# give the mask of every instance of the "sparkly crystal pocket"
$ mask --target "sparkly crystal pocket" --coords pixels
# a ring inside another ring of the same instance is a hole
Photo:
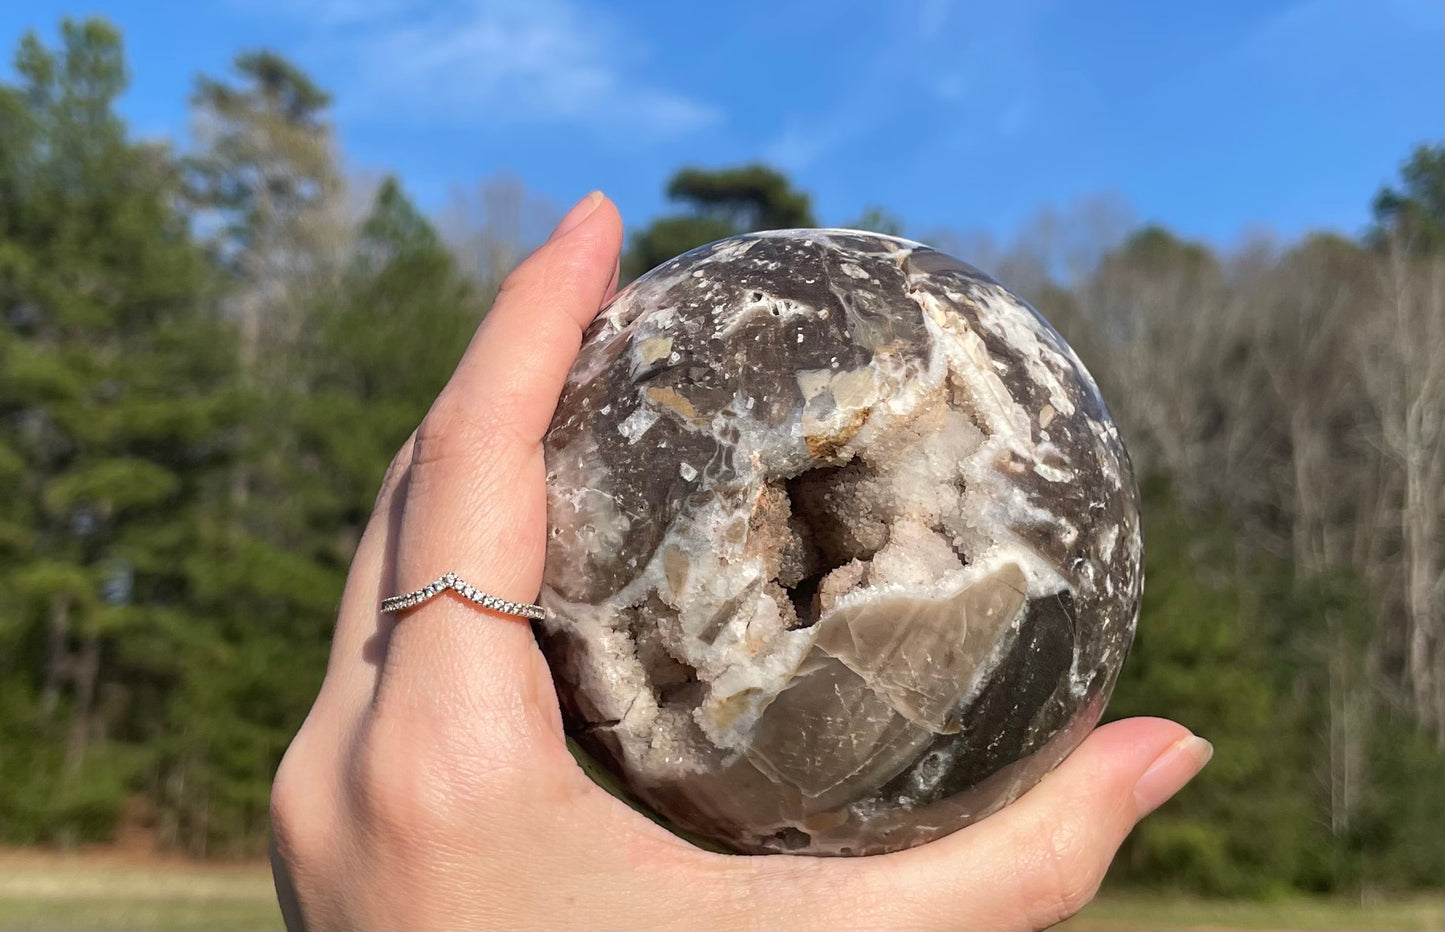
[[[703,247],[655,269],[620,293],[589,329],[546,439],[549,541],[539,637],[554,673],[570,733],[648,805],[672,824],[737,851],[865,855],[919,844],[968,824],[1016,798],[1071,751],[1098,719],[1132,637],[1142,582],[1139,525],[1130,463],[1094,382],[1063,339],[1030,307],[977,269],[913,242],[854,231],[795,230],[736,237]]]

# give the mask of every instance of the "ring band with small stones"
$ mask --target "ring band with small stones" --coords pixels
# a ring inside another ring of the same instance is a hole
[[[546,617],[545,609],[540,605],[511,601],[484,593],[462,580],[455,573],[449,572],[427,586],[401,595],[390,597],[382,601],[380,610],[384,613],[399,612],[421,604],[447,590],[454,591],[464,598],[484,608],[500,613],[539,621]]]

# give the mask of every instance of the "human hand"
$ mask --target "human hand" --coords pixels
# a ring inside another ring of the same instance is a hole
[[[1177,723],[1137,718],[1098,728],[1063,764],[1014,804],[968,828],[916,849],[867,858],[736,857],[703,851],[677,838],[591,783],[568,753],[550,673],[526,622],[447,597],[433,599],[398,622],[377,612],[380,598],[424,586],[447,570],[502,598],[531,602],[540,589],[545,551],[546,497],[542,440],[585,327],[615,287],[623,229],[615,206],[596,193],[572,208],[549,240],[510,276],[450,382],[390,469],[350,571],[323,688],[277,773],[272,799],[275,878],[289,927],[885,928],[1044,927],[1071,915],[1090,900],[1119,844],[1135,822],[1180,789],[1206,763],[1210,747]]]

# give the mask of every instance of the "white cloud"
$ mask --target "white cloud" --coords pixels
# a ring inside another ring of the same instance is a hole
[[[563,124],[652,138],[680,135],[718,121],[722,115],[712,106],[648,80],[640,71],[645,52],[636,39],[598,9],[583,10],[568,0],[472,0],[419,3],[399,0],[239,0],[254,9],[259,2],[308,26],[300,41],[305,52],[346,77],[340,98],[351,116],[471,124]]]
[[[855,109],[840,109],[823,119],[791,120],[780,134],[764,147],[762,154],[764,160],[787,171],[800,172],[809,168],[826,155],[867,131],[872,123],[866,112]]]
[[[956,128],[942,134],[950,146],[962,149],[979,142],[1013,141],[1029,130],[1036,116],[1035,98],[1040,63],[1037,49],[1040,24],[1054,4],[1054,0],[999,0],[962,7],[945,0],[919,0],[910,7],[916,16],[899,18],[893,6],[883,5],[871,14],[876,18],[859,26],[862,49],[853,79],[862,89],[839,95],[835,104],[819,113],[790,115],[761,153],[767,160],[791,171],[803,171],[874,132],[899,96],[923,93],[937,102],[937,124]]]

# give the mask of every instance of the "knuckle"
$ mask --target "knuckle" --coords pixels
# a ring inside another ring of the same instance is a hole
[[[385,720],[378,716],[363,742],[349,776],[348,787],[352,804],[364,826],[401,844],[425,831],[438,819],[435,811],[438,792],[429,757],[424,747],[407,732],[385,726]]]
[[[550,248],[544,243],[516,264],[502,280],[493,303],[494,308],[513,300],[525,302],[532,298],[549,293],[557,284],[558,251]]]
[[[331,811],[325,800],[325,776],[309,764],[302,736],[298,736],[286,753],[273,781],[270,798],[270,819],[272,835],[283,858],[289,863],[314,861],[322,857],[325,847]]]
[[[415,438],[415,432],[403,445],[387,467],[372,507],[372,517],[382,514],[393,499],[406,473],[412,462]]]
[[[478,404],[466,404],[445,392],[435,403],[416,431],[411,460],[412,468],[427,469],[458,461],[471,468],[496,456],[497,451],[507,449],[523,439],[515,418],[509,414],[517,406],[506,403],[506,399],[488,399]]]
[[[460,405],[443,394],[434,404],[417,429],[412,454],[412,468],[419,469],[435,466],[459,458],[466,459],[480,451],[481,445],[477,440],[484,431],[477,420],[485,415],[480,411],[464,411]]]
[[[512,268],[502,279],[493,303],[494,308],[505,296],[509,298],[524,290],[532,272],[532,265],[535,261],[535,252]]]
[[[407,712],[378,706],[369,732],[363,740],[347,783],[358,826],[370,837],[397,855],[422,862],[464,823],[474,827],[498,820],[499,807],[487,805],[487,801],[518,801],[537,797],[536,775],[525,764],[524,751],[505,742],[477,737],[474,729],[434,728]]]
[[[305,846],[298,835],[298,816],[304,809],[297,797],[298,793],[295,783],[278,775],[272,786],[270,801],[270,814],[271,830],[279,848],[288,855],[301,855]]]

